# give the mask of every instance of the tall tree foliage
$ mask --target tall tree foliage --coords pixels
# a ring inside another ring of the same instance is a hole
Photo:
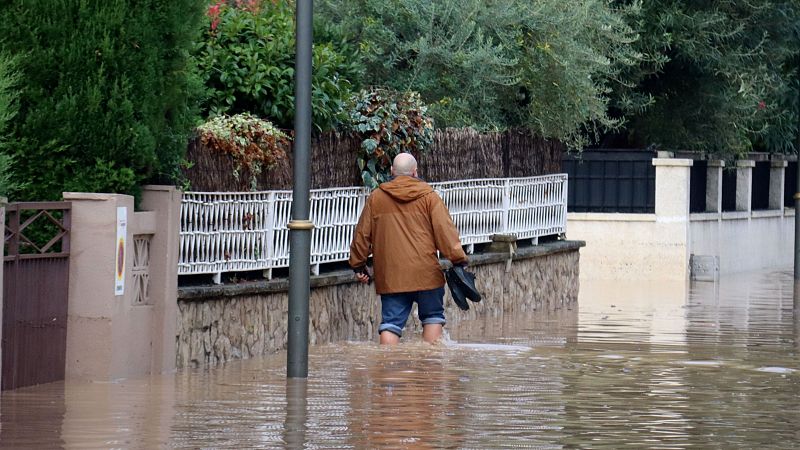
[[[7,130],[9,123],[14,117],[17,111],[17,90],[20,79],[19,73],[16,71],[17,61],[6,54],[0,53],[0,197],[8,197],[12,192],[21,187],[19,183],[14,183],[11,179],[11,173],[10,171],[13,161],[12,157],[5,151],[8,141]]]
[[[587,129],[616,127],[619,123],[606,114],[610,90],[621,82],[619,75],[625,67],[638,64],[641,55],[629,45],[637,38],[625,18],[630,14],[636,14],[637,4],[613,8],[606,0],[580,0],[565,2],[558,0],[442,0],[433,2],[420,0],[318,0],[319,17],[329,22],[359,46],[367,67],[364,83],[404,91],[418,91],[428,104],[438,127],[465,126],[492,130],[520,127],[532,129],[545,137],[557,138],[577,147],[584,145]]]
[[[642,3],[642,14],[633,25],[641,34],[642,39],[634,44],[641,53],[651,55],[656,64],[638,66],[629,72],[636,85],[635,92],[655,99],[651,107],[630,116],[626,134],[627,145],[641,146],[653,144],[661,148],[705,151],[730,156],[752,150],[779,152],[792,152],[797,121],[796,58],[800,41],[798,3],[794,1],[751,0],[745,1],[702,0],[661,0]]]
[[[58,199],[62,191],[82,191],[135,193],[140,182],[155,178],[168,178],[177,172],[195,116],[191,95],[199,85],[193,78],[188,52],[200,27],[203,6],[195,0],[110,0],[98,1],[64,0],[11,0],[0,11],[0,39],[4,48],[21,56],[20,67],[24,80],[20,92],[20,109],[11,129],[13,144],[7,151],[16,158],[13,171],[14,179],[30,182],[20,196],[35,200]]]

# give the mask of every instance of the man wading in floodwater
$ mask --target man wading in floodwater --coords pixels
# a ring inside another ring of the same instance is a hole
[[[431,344],[441,337],[445,322],[443,303],[445,280],[437,256],[437,250],[454,264],[467,265],[467,258],[461,245],[458,233],[442,200],[427,183],[417,178],[417,162],[411,154],[401,153],[395,157],[391,170],[393,180],[382,184],[370,195],[359,219],[351,245],[349,263],[361,283],[368,283],[371,277],[366,264],[369,254],[373,255],[376,292],[381,295],[382,321],[379,330],[381,344],[398,344],[414,302],[418,305],[419,318],[423,326],[423,339]]]

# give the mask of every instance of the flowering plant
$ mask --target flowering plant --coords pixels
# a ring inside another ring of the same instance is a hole
[[[206,12],[207,26],[195,49],[195,54],[200,76],[206,89],[206,95],[202,105],[203,113],[210,116],[250,112],[268,118],[281,128],[292,128],[294,113],[294,85],[295,39],[294,9],[292,0],[213,0]],[[359,74],[356,62],[345,57],[341,43],[316,41],[313,47],[312,100],[313,122],[320,130],[330,129],[345,118],[344,107],[352,92],[351,83]]]
[[[233,176],[238,180],[243,167],[249,170],[251,176],[250,181],[251,189],[255,189],[258,175],[265,169],[272,168],[279,161],[286,158],[286,153],[284,149],[288,146],[289,137],[270,122],[259,118],[249,113],[244,113],[231,116],[222,115],[211,119],[197,128],[200,142],[210,149],[231,155],[237,163]]]

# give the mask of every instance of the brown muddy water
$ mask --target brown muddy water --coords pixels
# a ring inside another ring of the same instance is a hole
[[[413,339],[390,349],[371,343],[340,343],[310,348],[308,382],[285,380],[285,353],[203,369],[184,370],[175,374],[105,383],[56,383],[2,393],[0,400],[0,446],[6,448],[316,448],[320,449],[425,448],[789,448],[800,446],[800,325],[793,320],[791,273],[783,272],[747,274],[712,283],[583,283],[578,310],[532,316],[496,317],[450,326],[448,342],[432,347]]]

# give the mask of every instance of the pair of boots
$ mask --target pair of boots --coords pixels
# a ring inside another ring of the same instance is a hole
[[[468,271],[462,266],[456,265],[445,271],[445,277],[454,301],[457,306],[462,310],[469,310],[468,300],[475,302],[481,301],[481,295],[477,290],[474,282],[475,278],[474,273]]]

